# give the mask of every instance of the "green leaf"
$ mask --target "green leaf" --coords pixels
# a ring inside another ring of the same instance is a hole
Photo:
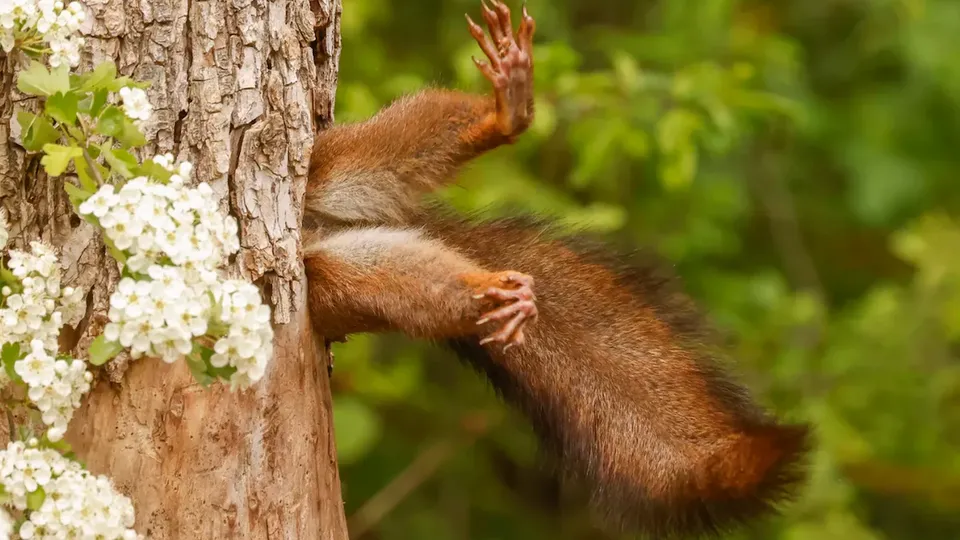
[[[19,279],[8,269],[0,265],[0,280],[5,284],[14,288],[20,285]]]
[[[207,363],[201,358],[203,347],[195,346],[195,350],[186,358],[188,365],[194,377],[202,387],[207,387],[211,385],[215,379],[207,373]]]
[[[51,441],[45,433],[40,441],[40,445],[45,448],[54,449],[63,455],[72,454],[72,446],[65,440],[55,441],[57,442]]]
[[[219,368],[212,365],[210,360],[214,353],[213,349],[201,346],[200,349],[200,356],[206,367],[205,372],[214,377],[225,380],[229,380],[232,375],[238,371],[236,367],[227,365]]]
[[[689,188],[696,175],[698,163],[698,153],[696,148],[691,145],[689,148],[665,159],[660,163],[659,170],[662,185],[666,188],[672,190]]]
[[[74,138],[77,141],[85,141],[85,136],[81,129],[77,125],[65,124],[60,125],[67,130],[69,136]]]
[[[123,124],[126,117],[120,108],[114,105],[111,105],[106,107],[100,116],[96,126],[95,131],[100,134],[111,137],[116,137],[123,131]]]
[[[147,141],[145,137],[132,120],[131,120],[125,116],[120,133],[115,137],[125,148],[143,146]]]
[[[569,180],[572,187],[583,188],[590,185],[591,181],[601,176],[602,172],[609,166],[616,150],[616,143],[622,129],[622,124],[618,122],[610,122],[610,126],[597,133],[584,143],[579,150],[578,160],[576,168],[571,172]]]
[[[72,159],[82,157],[82,149],[75,146],[65,146],[54,144],[47,144],[42,147],[45,154],[41,159],[41,163],[49,176],[58,176],[64,172]]]
[[[59,92],[66,93],[70,91],[69,67],[63,64],[49,72],[42,63],[33,60],[30,66],[19,74],[17,81],[17,88],[22,92],[29,95],[47,97]]]
[[[68,182],[64,182],[64,188],[68,195],[68,197],[75,210],[79,210],[79,205],[93,195],[92,194]]]
[[[108,237],[104,235],[102,238],[106,247],[113,258],[122,264],[125,264],[127,259],[125,254],[115,246],[114,242]]]
[[[681,108],[675,108],[667,112],[660,120],[657,126],[657,141],[662,152],[670,154],[677,153],[691,145],[691,140],[695,134],[702,126],[703,122],[701,117],[692,111]]]
[[[90,94],[78,103],[78,110],[94,117],[98,116],[106,103],[109,93],[107,89],[100,89]]]
[[[83,93],[95,91],[108,91],[116,80],[116,75],[117,71],[114,63],[110,61],[106,61],[97,65],[92,72],[78,77],[77,81],[80,85],[75,87],[77,91]]]
[[[17,118],[21,128],[21,135],[23,146],[26,150],[33,152],[40,151],[44,145],[55,142],[60,139],[60,134],[49,120],[43,116],[38,116],[25,111],[20,111]]]
[[[77,172],[81,187],[89,194],[91,194],[97,191],[99,187],[98,183],[92,173],[87,161],[78,159],[75,163],[75,168]],[[97,163],[94,163],[95,167],[99,170],[101,178],[107,175],[108,171]]]
[[[131,178],[136,175],[130,170],[138,166],[138,161],[130,152],[120,149],[112,149],[106,145],[101,145],[101,154],[111,167],[113,171],[127,179]]]
[[[66,94],[58,92],[47,99],[45,105],[45,110],[47,114],[60,123],[72,125],[76,122],[76,117],[78,109],[79,96],[73,93]]]
[[[124,76],[116,79],[106,86],[109,91],[114,92],[118,92],[121,88],[128,87],[139,88],[144,90],[150,87],[150,82],[140,82]]]
[[[94,340],[89,349],[89,362],[94,365],[99,366],[104,364],[115,356],[124,349],[119,343],[107,341],[102,334]]]
[[[162,182],[167,182],[173,174],[170,171],[151,160],[147,160],[142,164],[137,167],[134,171],[138,176],[147,176]]]
[[[45,492],[42,487],[38,486],[36,490],[27,494],[26,499],[27,504],[27,508],[32,511],[38,510],[42,505],[44,501],[46,496]]]
[[[17,382],[22,382],[21,378],[14,369],[15,362],[21,358],[20,346],[19,343],[12,343],[8,342],[3,345],[2,349],[0,349],[0,359],[2,359],[3,367],[9,378]]]

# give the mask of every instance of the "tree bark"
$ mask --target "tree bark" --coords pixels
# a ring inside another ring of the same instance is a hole
[[[198,387],[184,362],[168,365],[156,359],[111,362],[70,424],[67,438],[91,472],[109,475],[136,506],[136,529],[151,539],[288,538],[347,540],[334,443],[326,349],[312,337],[306,306],[306,283],[299,254],[301,211],[313,133],[331,123],[340,47],[339,28],[341,0],[85,0],[88,11],[86,68],[105,59],[115,60],[120,73],[151,82],[148,92],[155,109],[153,122],[144,130],[150,143],[140,157],[169,152],[194,163],[197,181],[208,181],[240,223],[242,249],[230,271],[258,282],[272,306],[276,332],[275,355],[264,378],[246,393],[231,393],[226,386]],[[15,91],[12,66],[3,68],[4,101],[0,104],[0,198],[11,223],[11,245],[21,247],[39,238],[60,249],[65,283],[89,290],[89,314],[71,339],[82,352],[107,322],[105,307],[120,273],[93,228],[73,215],[59,179],[46,178],[35,155],[26,155],[20,146],[16,110],[36,106]]]

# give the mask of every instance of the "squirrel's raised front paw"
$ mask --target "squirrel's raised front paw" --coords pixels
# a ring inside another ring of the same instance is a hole
[[[496,279],[497,285],[488,287],[483,292],[473,295],[475,299],[492,301],[497,304],[506,304],[482,315],[476,324],[481,325],[491,322],[504,322],[499,330],[481,340],[479,344],[483,345],[493,342],[504,343],[504,351],[514,346],[524,343],[524,327],[527,323],[536,319],[538,312],[533,291],[533,280],[531,276],[511,271],[506,271],[490,276]]]
[[[489,61],[473,60],[478,68],[493,87],[497,105],[497,122],[503,135],[511,139],[526,130],[533,118],[533,60],[532,41],[535,30],[535,22],[523,6],[520,27],[514,35],[512,28],[510,10],[502,1],[491,0],[492,8],[483,3],[482,8],[483,17],[489,30],[489,36],[467,15],[469,30]]]

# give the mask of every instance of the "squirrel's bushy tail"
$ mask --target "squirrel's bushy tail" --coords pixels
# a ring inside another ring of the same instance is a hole
[[[557,400],[529,386],[498,359],[475,344],[460,339],[449,344],[459,356],[488,377],[495,389],[506,401],[518,407],[531,420],[547,459],[566,485],[580,488],[589,498],[590,505],[604,527],[615,532],[639,532],[652,539],[711,537],[776,513],[777,505],[794,497],[804,478],[803,465],[810,442],[806,425],[781,425],[767,419],[744,425],[726,435],[690,432],[687,437],[676,437],[685,427],[679,423],[676,430],[657,433],[650,429],[636,429],[637,424],[649,426],[657,412],[646,408],[629,409],[614,405],[617,401],[613,393],[584,399],[569,399],[577,390],[558,388]],[[684,418],[668,410],[662,412],[664,421],[683,422]]]
[[[610,523],[621,529],[643,531],[651,538],[684,537],[714,535],[774,513],[777,504],[789,499],[803,478],[801,466],[808,446],[808,432],[805,426],[768,425],[737,436],[726,445],[719,445],[714,452],[673,472],[674,478],[669,478],[670,473],[665,471],[660,484],[663,489],[657,493],[636,479],[620,478],[615,493],[610,493],[606,485],[609,480],[598,477],[593,478],[593,507]]]
[[[655,539],[710,535],[766,515],[798,489],[809,438],[806,426],[779,424],[755,404],[743,387],[730,378],[707,342],[709,333],[687,300],[658,275],[660,266],[607,256],[608,248],[552,235],[548,227],[514,220],[479,223],[433,220],[425,228],[489,269],[521,271],[534,277],[539,313],[538,321],[526,328],[527,342],[505,354],[467,339],[449,343],[457,353],[484,374],[503,397],[525,413],[562,478],[589,493],[593,507],[612,528],[642,532]]]

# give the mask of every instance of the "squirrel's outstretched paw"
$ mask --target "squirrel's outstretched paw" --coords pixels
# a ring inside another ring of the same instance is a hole
[[[505,351],[516,345],[524,344],[525,338],[523,330],[527,323],[536,319],[538,312],[533,291],[533,277],[524,274],[510,271],[499,274],[498,279],[503,287],[489,287],[482,293],[475,295],[474,299],[481,299],[492,300],[498,304],[506,304],[486,313],[477,321],[477,325],[483,325],[494,321],[503,323],[502,327],[497,331],[481,340],[480,345],[496,342],[503,343]]]
[[[500,0],[491,0],[492,7],[482,3],[482,13],[489,31],[489,36],[467,15],[468,29],[486,57],[486,61],[473,59],[477,67],[492,86],[497,104],[497,124],[503,135],[511,139],[526,130],[533,118],[533,48],[532,41],[535,30],[535,21],[523,7],[520,27],[515,34],[512,29],[510,9]]]

